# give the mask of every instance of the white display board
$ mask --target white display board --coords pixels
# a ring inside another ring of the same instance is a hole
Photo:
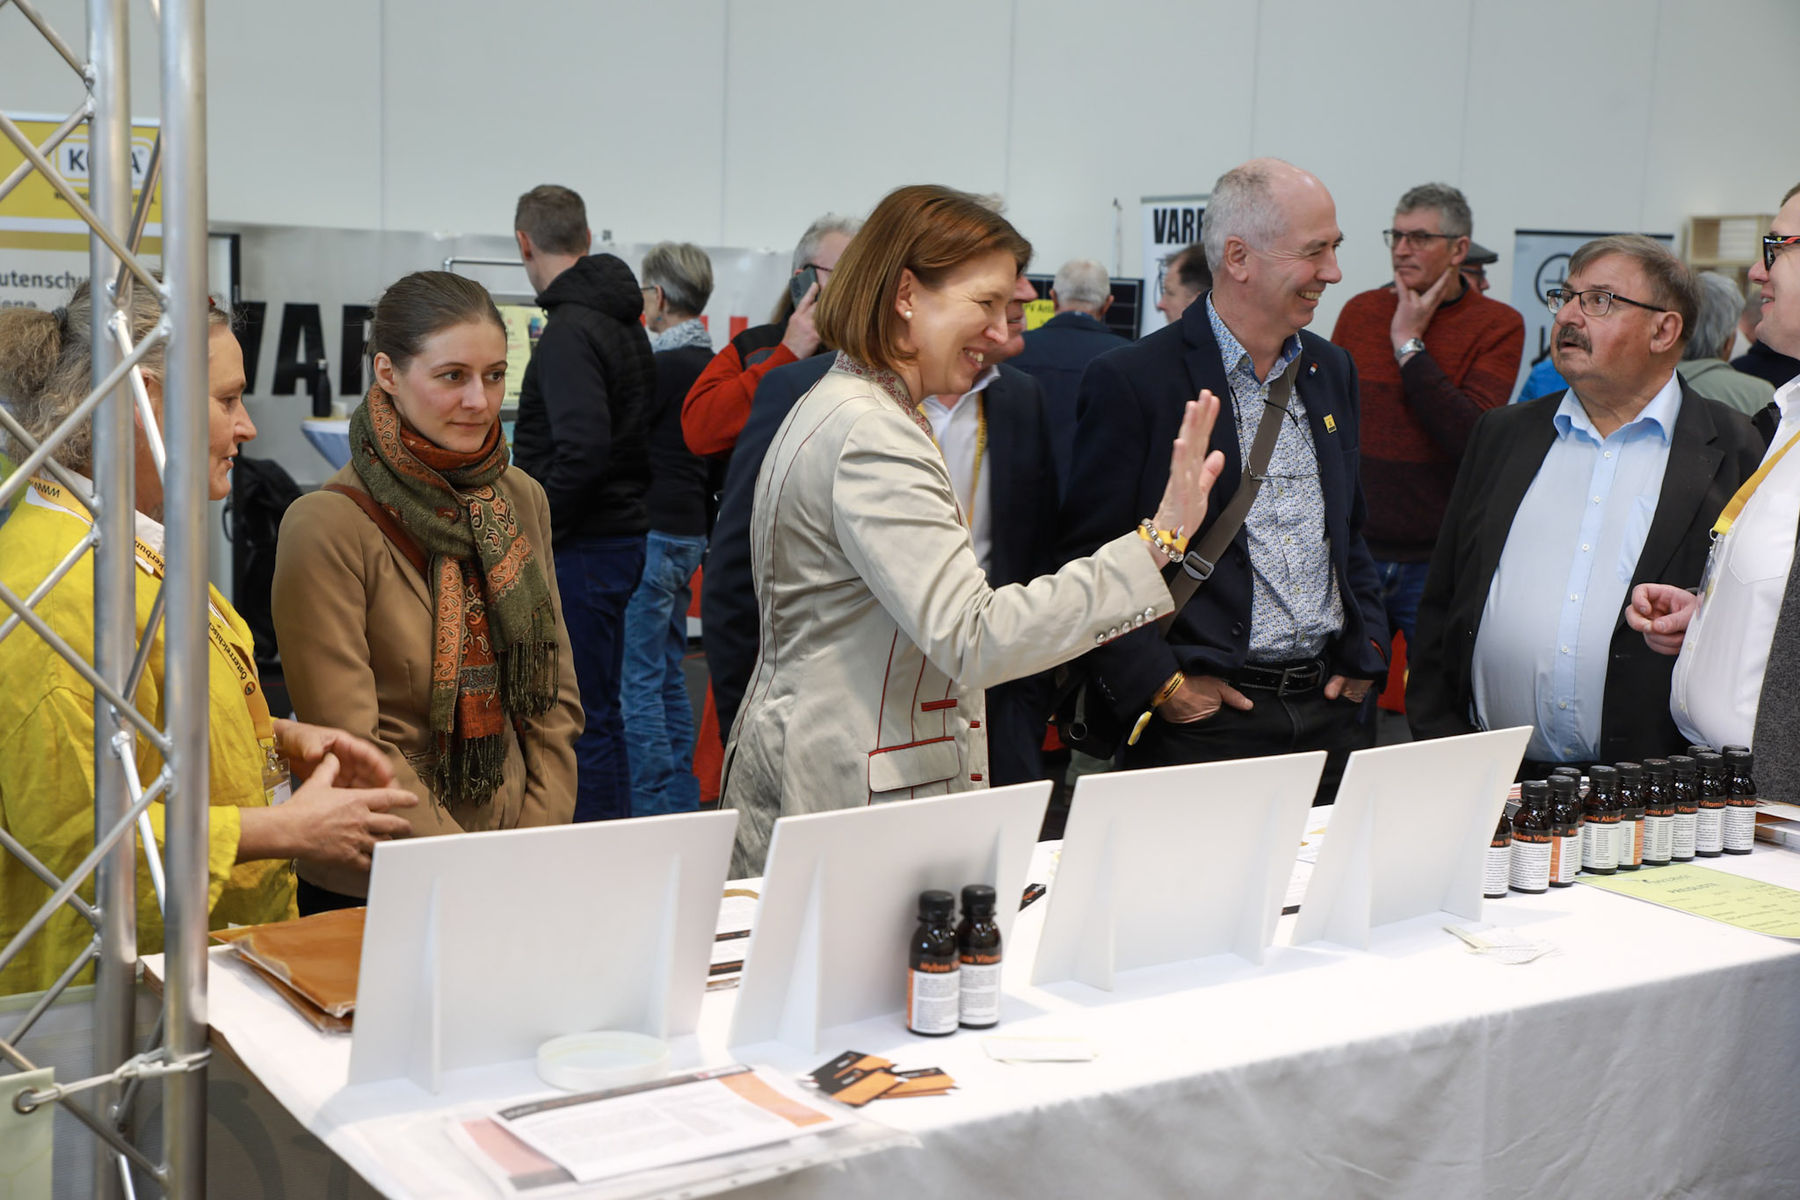
[[[1481,919],[1483,862],[1532,731],[1522,727],[1370,749],[1352,754],[1340,785],[1329,827],[1296,921],[1293,944],[1325,940],[1366,950],[1373,927],[1441,911],[1472,920]]]
[[[1199,240],[1203,216],[1211,194],[1175,196],[1146,196],[1141,198],[1143,292],[1140,299],[1138,336],[1154,332],[1168,323],[1157,307],[1168,258],[1177,251]]]
[[[1003,944],[1009,939],[1052,785],[1042,781],[933,798],[782,818],[774,826],[760,900],[728,1039],[731,1046],[775,1041],[809,1052],[819,1050],[822,1029],[904,1010],[908,942],[916,928],[919,893],[937,888],[958,895],[965,884],[994,885]]]
[[[1259,963],[1272,940],[1311,804],[1327,755],[1317,751],[1301,754],[1081,776],[1078,782],[1032,975],[1034,985],[1074,980],[1111,991],[1117,972],[1229,953]]]
[[[404,1076],[436,1092],[447,1070],[532,1058],[539,1044],[552,1037],[592,1030],[627,1030],[662,1037],[693,1032],[698,1018],[737,819],[734,809],[562,826],[463,834],[377,844],[370,885],[348,1077],[353,1085]]]

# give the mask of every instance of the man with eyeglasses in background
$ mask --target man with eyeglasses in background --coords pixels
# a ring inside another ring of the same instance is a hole
[[[1420,739],[1524,725],[1534,728],[1521,777],[1541,777],[1551,765],[1606,763],[1678,752],[1684,743],[1664,703],[1673,665],[1628,628],[1622,614],[1633,583],[1656,582],[1683,589],[1699,583],[1713,521],[1762,455],[1763,440],[1742,414],[1690,390],[1675,372],[1697,311],[1697,286],[1689,269],[1652,238],[1630,235],[1595,239],[1574,253],[1566,282],[1544,297],[1556,316],[1550,346],[1567,391],[1487,412],[1475,425],[1450,499],[1420,604],[1406,697],[1409,726]]]
[[[1470,209],[1462,192],[1444,183],[1426,183],[1403,194],[1384,238],[1390,248],[1394,282],[1352,297],[1341,312],[1331,340],[1351,353],[1356,365],[1363,406],[1362,456],[1368,513],[1365,535],[1381,578],[1388,625],[1413,640],[1418,603],[1438,531],[1470,432],[1483,412],[1507,404],[1524,347],[1524,321],[1514,308],[1486,297],[1464,277],[1472,246]]]
[[[1764,462],[1732,499],[1714,526],[1717,536],[1700,594],[1655,584],[1636,587],[1627,620],[1654,651],[1679,656],[1674,665],[1671,711],[1683,736],[1711,745],[1749,745],[1756,754],[1756,776],[1762,796],[1789,802],[1800,800],[1800,575],[1792,570],[1800,521],[1800,453],[1789,453],[1800,440],[1800,376],[1779,387],[1767,416],[1778,416]],[[1762,299],[1758,339],[1777,353],[1800,357],[1800,184],[1787,193],[1748,278]]]

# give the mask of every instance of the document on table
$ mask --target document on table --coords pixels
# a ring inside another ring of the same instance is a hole
[[[1694,864],[1683,863],[1609,876],[1580,875],[1580,883],[1778,938],[1800,941],[1800,891],[1746,878]]]
[[[710,961],[707,991],[736,987],[741,979],[746,951],[758,901],[758,892],[745,888],[727,888],[723,894]]]
[[[802,1094],[777,1074],[740,1066],[684,1074],[661,1081],[510,1106],[493,1113],[496,1124],[583,1183],[710,1157],[851,1125],[856,1120]]]

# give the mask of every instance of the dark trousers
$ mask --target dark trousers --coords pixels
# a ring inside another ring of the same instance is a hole
[[[646,551],[646,536],[574,538],[553,548],[565,624],[569,636],[585,717],[585,729],[575,743],[578,777],[574,821],[582,822],[631,816],[631,782],[620,704],[625,609],[642,576]]]
[[[1227,707],[1205,720],[1179,725],[1153,717],[1136,746],[1126,746],[1121,755],[1125,769],[1178,765],[1322,750],[1329,754],[1313,803],[1317,805],[1333,803],[1350,752],[1370,746],[1374,743],[1373,695],[1359,703],[1325,699],[1319,688],[1302,695],[1277,696],[1272,690],[1240,689],[1255,705],[1248,713]]]

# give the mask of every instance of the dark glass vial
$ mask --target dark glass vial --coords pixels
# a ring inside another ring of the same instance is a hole
[[[1695,856],[1699,791],[1698,762],[1693,756],[1679,755],[1669,759],[1673,775],[1674,816],[1671,829],[1670,862],[1692,862]],[[1712,753],[1703,749],[1700,753]]]
[[[1619,790],[1620,814],[1617,832],[1617,868],[1623,871],[1636,871],[1642,866],[1643,833],[1645,814],[1645,775],[1643,766],[1635,762],[1621,762],[1615,765],[1619,773]]]
[[[931,890],[921,893],[919,900],[919,923],[910,943],[907,994],[907,1026],[910,1031],[921,1036],[945,1036],[957,1030],[960,1016],[960,990],[959,959],[954,925],[955,897],[947,891]]]
[[[994,917],[996,900],[995,888],[982,884],[971,884],[962,889],[962,919],[957,928],[957,941],[960,970],[960,1025],[965,1028],[985,1029],[998,1025],[1000,1008],[1002,955],[1001,934]]]
[[[1719,857],[1723,852],[1723,829],[1728,797],[1728,778],[1722,756],[1716,753],[1707,752],[1695,756],[1698,767],[1698,801],[1695,842],[1695,852],[1698,857]]]
[[[1549,889],[1552,843],[1549,785],[1544,781],[1527,781],[1521,785],[1521,804],[1512,819],[1512,839],[1510,851],[1510,889],[1527,894],[1543,894]]]
[[[1618,792],[1619,774],[1615,767],[1596,765],[1589,770],[1589,788],[1582,805],[1582,856],[1581,867],[1584,872],[1601,875],[1615,874],[1618,866],[1618,838],[1621,807]]]
[[[1547,783],[1551,798],[1552,855],[1550,883],[1552,888],[1572,886],[1581,865],[1582,817],[1576,780],[1564,775],[1551,777]]]
[[[1645,868],[1666,865],[1671,858],[1674,811],[1674,782],[1672,765],[1668,759],[1650,758],[1644,761],[1642,864]]]
[[[1753,848],[1758,789],[1753,777],[1754,759],[1751,750],[1732,747],[1725,750],[1724,759],[1727,776],[1727,806],[1724,817],[1723,849],[1726,854],[1747,855]]]

